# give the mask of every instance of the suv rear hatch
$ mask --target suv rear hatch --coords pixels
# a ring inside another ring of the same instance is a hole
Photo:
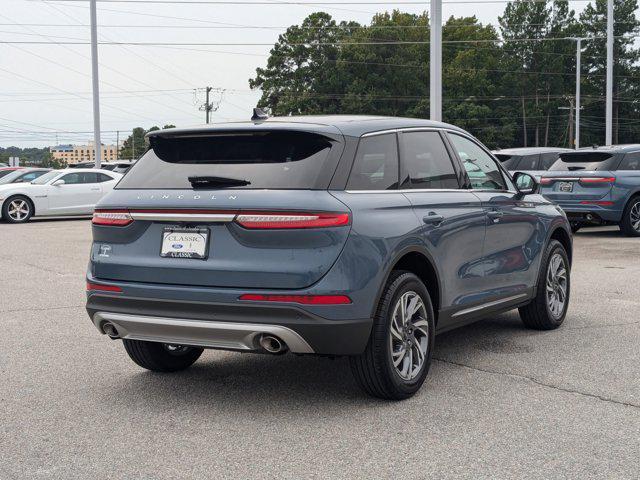
[[[576,151],[560,154],[560,161],[556,162],[550,170],[544,173],[540,179],[540,193],[550,200],[566,206],[572,204],[578,204],[591,201],[601,200],[609,195],[616,178],[614,173],[609,170],[614,162],[615,156],[609,152],[597,151]]]
[[[340,132],[272,129],[257,126],[246,130],[166,133],[149,137],[151,148],[129,171],[116,188],[99,205],[94,216],[94,241],[91,267],[94,278],[107,280],[197,286],[278,289],[300,289],[316,283],[332,266],[341,252],[349,233],[351,221],[349,209],[326,190],[344,149]]]

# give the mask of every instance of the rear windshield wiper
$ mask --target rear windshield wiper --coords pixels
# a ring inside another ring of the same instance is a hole
[[[210,176],[192,176],[187,178],[188,180],[194,188],[202,188],[214,186],[219,187],[225,187],[244,186],[252,184],[247,180],[224,177]]]

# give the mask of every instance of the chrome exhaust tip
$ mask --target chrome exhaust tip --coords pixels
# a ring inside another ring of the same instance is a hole
[[[277,354],[286,352],[287,348],[286,344],[282,340],[275,336],[271,335],[261,335],[259,342],[260,346],[267,352],[273,354]]]
[[[120,336],[116,328],[112,323],[108,322],[107,322],[102,325],[102,329],[104,333],[110,337],[112,339],[118,339]]]

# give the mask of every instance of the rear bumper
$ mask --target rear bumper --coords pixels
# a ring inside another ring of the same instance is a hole
[[[557,204],[566,212],[569,222],[590,223],[612,222],[616,223],[620,221],[622,217],[622,210],[619,210],[616,205],[608,206],[603,206],[591,204],[568,203],[558,202]]]
[[[103,324],[110,321],[116,328],[121,338],[244,351],[259,351],[258,340],[261,334],[275,335],[285,342],[293,353],[310,353],[332,355],[353,355],[362,353],[367,343],[372,323],[371,319],[339,320],[322,318],[297,306],[288,304],[275,306],[260,304],[254,305],[171,300],[127,297],[117,294],[91,292],[87,298],[87,311],[96,328],[103,334]]]

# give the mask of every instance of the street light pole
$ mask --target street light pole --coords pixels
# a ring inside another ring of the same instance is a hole
[[[613,0],[607,0],[607,39],[606,84],[606,111],[605,115],[606,119],[605,126],[606,130],[605,135],[606,136],[605,141],[606,145],[612,145],[612,127],[613,123],[612,119],[613,109],[613,74],[614,28],[614,7]]]
[[[93,117],[94,123],[94,153],[95,167],[100,169],[102,151],[101,147],[100,126],[99,95],[98,51],[97,46],[97,13],[96,0],[90,0],[90,13],[91,35],[91,50],[92,72]]]
[[[442,0],[430,0],[430,120],[442,121]]]
[[[581,100],[580,96],[581,94],[580,90],[581,74],[581,44],[582,38],[577,38],[576,63],[576,69],[575,104],[576,108],[575,119],[575,140],[574,147],[576,150],[579,149],[580,143],[580,118]]]

